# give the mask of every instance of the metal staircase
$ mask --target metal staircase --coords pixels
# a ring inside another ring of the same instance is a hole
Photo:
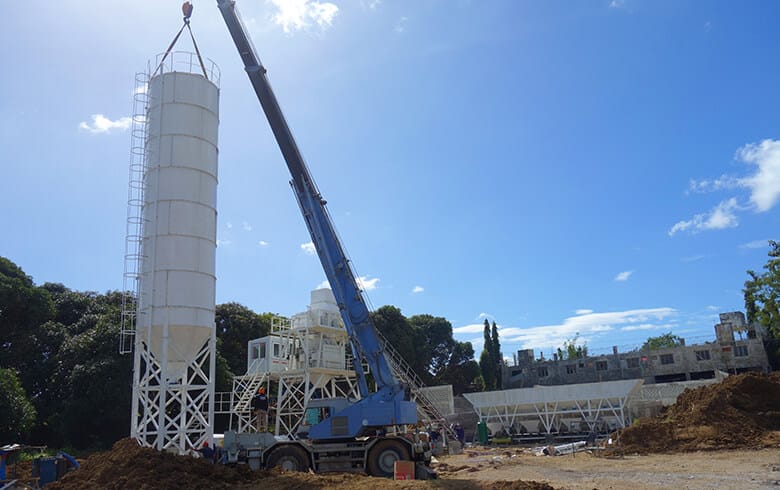
[[[438,409],[433,402],[425,393],[422,389],[427,387],[412,368],[381,332],[377,329],[378,336],[382,345],[382,348],[394,374],[399,381],[409,386],[412,399],[417,403],[418,413],[422,420],[426,420],[429,422],[440,423],[442,430],[446,432],[447,439],[451,440],[456,440],[457,436],[447,423],[445,423],[445,418]]]
[[[238,395],[238,399],[235,404],[233,411],[237,413],[251,412],[251,404],[254,397],[261,385],[265,382],[268,377],[268,372],[257,372],[256,368],[252,369],[257,361],[254,361],[247,372],[252,374],[234,377],[234,386],[233,391],[235,395]]]

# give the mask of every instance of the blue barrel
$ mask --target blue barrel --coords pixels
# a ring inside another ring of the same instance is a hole
[[[56,481],[57,477],[56,458],[52,457],[42,457],[37,460],[32,468],[37,469],[37,475],[33,471],[33,476],[39,476],[39,485],[43,486],[49,483]]]

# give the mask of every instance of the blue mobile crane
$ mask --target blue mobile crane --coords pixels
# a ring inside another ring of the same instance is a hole
[[[353,403],[345,399],[317,400],[317,406],[327,409],[328,416],[310,428],[307,441],[278,441],[268,434],[246,434],[226,433],[224,442],[230,461],[243,460],[258,468],[278,466],[299,470],[311,468],[315,471],[364,471],[376,476],[392,476],[394,462],[400,460],[418,462],[418,477],[432,476],[425,468],[430,462],[430,447],[412,437],[386,435],[388,428],[417,424],[417,404],[409,399],[408,389],[396,379],[388,362],[361,289],[327,210],[326,205],[305,163],[268,80],[265,69],[258,57],[235,6],[235,0],[216,0],[292,177],[291,184],[312,240],[338,305],[350,341],[361,399]],[[376,383],[376,391],[370,393],[360,360],[364,358]]]

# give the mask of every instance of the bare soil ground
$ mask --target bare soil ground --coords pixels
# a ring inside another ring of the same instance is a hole
[[[373,488],[410,489],[432,488],[455,489],[545,490],[550,489],[630,489],[634,490],[665,489],[748,489],[780,488],[780,447],[751,450],[728,450],[677,454],[625,455],[621,457],[606,457],[604,451],[561,456],[534,456],[528,449],[516,448],[469,449],[462,455],[441,457],[436,465],[440,480],[400,482],[354,474],[334,474],[318,475],[298,473],[252,472],[243,466],[235,469],[211,465],[192,458],[159,453],[128,444],[133,456],[124,461],[117,461],[103,453],[101,462],[87,460],[81,470],[74,472],[47,488],[58,489],[106,489],[135,488],[139,489],[230,488],[271,490],[337,488],[345,490],[364,490]]]
[[[546,483],[557,489],[630,489],[635,490],[656,489],[745,489],[780,488],[780,447],[753,450],[731,450],[672,454],[630,455],[606,457],[603,451],[591,453],[584,452],[561,456],[535,456],[519,449],[509,449],[486,451],[469,451],[462,455],[441,458],[441,478],[449,480],[456,479],[466,479],[476,482],[530,480]]]

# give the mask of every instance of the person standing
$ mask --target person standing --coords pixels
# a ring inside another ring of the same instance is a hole
[[[255,427],[258,433],[259,432],[267,431],[268,427],[268,406],[269,408],[268,398],[265,391],[265,387],[261,386],[258,391],[253,400],[253,406],[256,424]]]

